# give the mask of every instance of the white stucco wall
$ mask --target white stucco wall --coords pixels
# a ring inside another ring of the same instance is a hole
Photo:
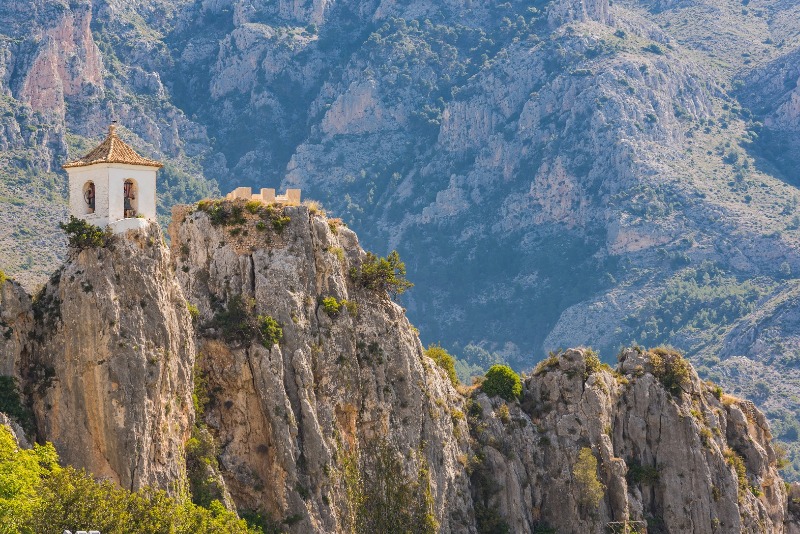
[[[156,220],[156,169],[144,167],[125,165],[114,165],[109,167],[109,221],[116,221],[124,218],[124,182],[128,179],[133,179],[137,186],[136,200],[138,204],[137,213],[149,220]]]
[[[124,181],[132,178],[136,184],[137,213],[149,220],[156,220],[156,181],[157,169],[148,167],[116,164],[97,164],[67,170],[69,177],[69,198],[70,214],[101,227],[124,218]],[[83,187],[88,180],[95,183],[95,214],[86,214],[86,205],[83,195]]]
[[[108,212],[108,173],[106,168],[97,165],[88,167],[81,167],[68,170],[69,178],[69,200],[70,214],[98,226],[104,227],[109,223]],[[83,187],[87,181],[92,181],[95,185],[95,212],[91,214],[86,214],[86,205],[83,194]]]

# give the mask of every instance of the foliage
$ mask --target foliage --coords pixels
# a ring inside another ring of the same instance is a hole
[[[192,501],[196,505],[208,508],[214,501],[221,500],[224,495],[224,488],[219,471],[219,466],[217,458],[218,449],[213,437],[206,427],[196,425],[192,431],[192,435],[185,445],[187,474]]]
[[[422,457],[418,458],[419,466],[416,477],[409,478],[405,473],[399,454],[386,441],[372,441],[360,452],[343,453],[343,467],[342,476],[347,496],[346,520],[351,532],[359,534],[385,533],[390,534],[432,534],[438,531],[438,524],[433,513],[433,497],[431,492],[428,469]]]
[[[533,371],[533,376],[539,376],[545,374],[550,370],[559,366],[559,359],[558,355],[551,353],[548,357],[537,364]]]
[[[660,472],[658,468],[653,466],[646,466],[636,462],[630,462],[628,465],[627,479],[629,483],[637,484],[642,483],[649,484],[653,484],[659,480]]]
[[[740,455],[730,448],[726,447],[723,452],[723,456],[727,464],[733,468],[736,474],[738,483],[739,495],[741,497],[743,493],[749,489],[749,485],[745,463],[743,459]]]
[[[279,323],[275,319],[268,315],[261,315],[257,317],[257,321],[262,342],[265,347],[270,348],[281,341],[283,337],[283,331]]]
[[[213,226],[237,226],[245,223],[243,212],[244,209],[242,205],[238,203],[224,200],[202,200],[197,204],[198,209],[207,213]]]
[[[200,314],[198,307],[193,304],[187,301],[186,306],[188,311],[191,317],[193,322],[195,322],[198,318]]]
[[[327,314],[332,316],[338,314],[342,306],[342,305],[334,296],[330,296],[322,299],[321,303],[324,310]]]
[[[585,349],[585,363],[584,382],[591,375],[602,370],[606,370],[611,372],[610,366],[601,361],[597,352],[591,349]]]
[[[201,420],[211,400],[208,390],[208,383],[204,372],[203,372],[199,361],[202,355],[198,354],[194,367],[192,400],[196,419]]]
[[[695,267],[685,269],[669,280],[663,292],[646,306],[635,316],[629,316],[625,321],[628,326],[642,328],[636,337],[639,341],[654,345],[665,342],[679,332],[691,333],[700,331],[710,333],[754,311],[760,298],[769,293],[770,286],[755,280],[740,281],[728,274],[712,262],[706,261]]]
[[[18,387],[16,378],[11,376],[0,376],[0,411],[17,421],[28,434],[32,434],[35,428],[33,413],[22,401]]]
[[[216,312],[214,317],[209,326],[220,329],[223,339],[230,343],[246,343],[252,340],[259,333],[251,311],[254,303],[246,303],[241,295],[233,295],[229,300],[226,308],[220,309]]]
[[[414,285],[405,278],[406,271],[405,264],[401,261],[397,251],[392,251],[385,259],[369,252],[359,268],[352,268],[350,274],[352,279],[364,288],[383,293],[388,292],[394,299]]]
[[[68,240],[70,246],[79,250],[90,248],[97,248],[106,246],[110,238],[110,234],[102,229],[83,220],[70,215],[69,223],[60,223],[59,227],[67,234]]]
[[[496,364],[492,366],[486,374],[486,379],[481,385],[481,390],[489,396],[499,396],[508,401],[512,401],[519,398],[522,392],[522,386],[520,376],[508,366]]]
[[[5,273],[0,268],[0,286],[4,285],[7,279],[8,279]]]
[[[604,488],[597,475],[598,462],[591,449],[587,447],[580,449],[578,459],[573,469],[573,474],[576,483],[579,489],[579,499],[582,505],[592,509],[597,508],[604,495]]]
[[[118,487],[111,482],[97,482],[88,473],[69,467],[59,468],[57,454],[51,444],[37,445],[31,450],[19,449],[7,427],[0,426],[0,522],[3,532],[26,534],[96,529],[106,534],[150,534],[160,532],[174,534],[209,534],[222,532],[237,534],[257,531],[248,529],[246,523],[227,510],[217,501],[211,503],[208,510],[186,501],[169,497],[165,492],[149,489],[133,492]]]
[[[440,367],[444,369],[453,386],[457,386],[459,382],[455,367],[455,358],[439,345],[430,344],[425,351],[425,355],[429,357]]]
[[[651,364],[653,367],[653,374],[672,395],[679,395],[685,385],[689,382],[691,369],[690,365],[677,350],[669,347],[657,347],[649,351]]]

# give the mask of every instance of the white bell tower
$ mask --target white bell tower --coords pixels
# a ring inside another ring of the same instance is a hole
[[[116,135],[116,124],[112,123],[107,138],[84,157],[63,165],[69,176],[69,198],[70,214],[102,228],[109,226],[115,234],[131,229],[146,226],[147,222],[156,220],[156,174],[162,163],[142,157]]]

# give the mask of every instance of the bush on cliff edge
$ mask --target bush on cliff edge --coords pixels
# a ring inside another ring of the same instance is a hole
[[[511,401],[520,397],[522,392],[521,377],[508,366],[496,364],[489,369],[485,376],[486,378],[481,385],[481,390],[489,396],[499,396],[507,401]]]

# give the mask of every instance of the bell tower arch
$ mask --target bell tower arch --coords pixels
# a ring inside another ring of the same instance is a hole
[[[108,226],[116,233],[143,226],[149,221],[156,220],[156,181],[158,169],[163,166],[161,162],[143,157],[118,137],[116,124],[112,123],[104,141],[83,157],[63,165],[69,176],[69,198],[70,214],[97,226],[104,227]]]

